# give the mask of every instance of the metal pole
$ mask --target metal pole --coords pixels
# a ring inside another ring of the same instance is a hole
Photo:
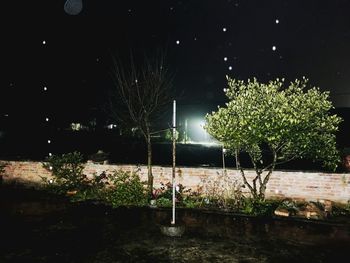
[[[225,150],[224,146],[222,146],[222,159],[223,171],[223,175],[227,174],[226,173],[225,162],[225,156],[226,148]]]
[[[172,219],[171,224],[174,225],[175,223],[175,191],[176,187],[175,182],[175,166],[176,154],[175,150],[176,144],[176,102],[174,99],[173,104],[173,127],[172,146],[172,187],[173,185],[172,194]]]
[[[185,139],[185,144],[187,144],[188,136],[188,121],[186,117],[185,122],[185,137],[184,135]]]

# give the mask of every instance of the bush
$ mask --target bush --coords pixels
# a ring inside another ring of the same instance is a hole
[[[162,197],[161,197],[157,199],[156,203],[158,207],[172,207],[172,200],[168,198]]]
[[[275,210],[278,206],[280,202],[279,201],[267,200],[257,200],[253,198],[244,198],[242,203],[241,210],[243,213],[256,216],[268,216],[272,215]]]
[[[126,206],[143,206],[147,204],[147,194],[145,184],[141,182],[139,177],[136,173],[132,172],[127,172],[120,170],[111,175],[110,174],[109,178],[111,182],[111,187],[105,190],[105,194],[104,198],[105,202],[112,205],[113,207]]]
[[[58,192],[65,192],[71,190],[77,190],[81,188],[84,183],[86,179],[86,175],[83,174],[84,165],[83,164],[83,156],[78,152],[69,153],[60,155],[54,155],[47,158],[45,163],[43,163],[43,167],[48,170],[52,172],[53,179],[49,180],[43,176],[42,178],[47,184],[51,184],[54,186],[58,186]]]
[[[100,175],[94,174],[92,178],[88,178],[83,172],[84,167],[83,160],[83,156],[78,152],[69,153],[60,155],[54,155],[48,158],[47,159],[43,166],[52,173],[53,178],[49,179],[45,177],[42,177],[46,187],[46,189],[52,192],[60,194],[67,194],[72,191],[71,197],[72,201],[82,201],[90,199],[96,200],[101,198],[102,191],[108,183],[108,177],[104,171]]]

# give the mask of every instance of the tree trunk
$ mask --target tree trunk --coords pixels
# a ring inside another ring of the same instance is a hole
[[[150,132],[148,126],[147,129],[147,159],[148,177],[148,189],[150,197],[152,195],[153,187],[153,181],[152,164],[152,150],[151,137]]]

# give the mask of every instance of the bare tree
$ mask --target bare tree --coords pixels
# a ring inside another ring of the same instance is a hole
[[[155,123],[164,113],[167,107],[171,106],[171,94],[173,75],[169,73],[164,64],[165,57],[162,53],[158,53],[152,61],[145,56],[142,66],[138,67],[135,63],[134,57],[130,55],[130,64],[124,67],[117,58],[113,55],[113,66],[112,75],[115,85],[110,95],[110,107],[111,117],[124,127],[133,128],[137,128],[146,142],[147,148],[148,184],[149,193],[152,194],[153,186],[152,161],[152,146],[151,135],[155,132]]]

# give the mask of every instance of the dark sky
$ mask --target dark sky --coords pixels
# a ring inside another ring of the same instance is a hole
[[[150,55],[158,48],[167,50],[169,68],[175,73],[175,86],[177,93],[184,92],[180,102],[189,107],[205,110],[224,102],[225,75],[242,79],[256,77],[263,82],[280,76],[290,80],[304,76],[309,78],[311,84],[330,91],[335,107],[350,107],[350,1],[346,0],[264,0],[194,0],[190,1],[156,0],[83,0],[83,9],[78,15],[72,16],[64,12],[64,0],[8,1],[2,3],[1,60],[1,98],[0,113],[7,118],[40,122],[49,116],[50,120],[75,118],[98,111],[106,100],[105,91],[112,83],[109,73],[112,53],[117,54],[124,60],[132,50],[138,57],[145,53]]]

